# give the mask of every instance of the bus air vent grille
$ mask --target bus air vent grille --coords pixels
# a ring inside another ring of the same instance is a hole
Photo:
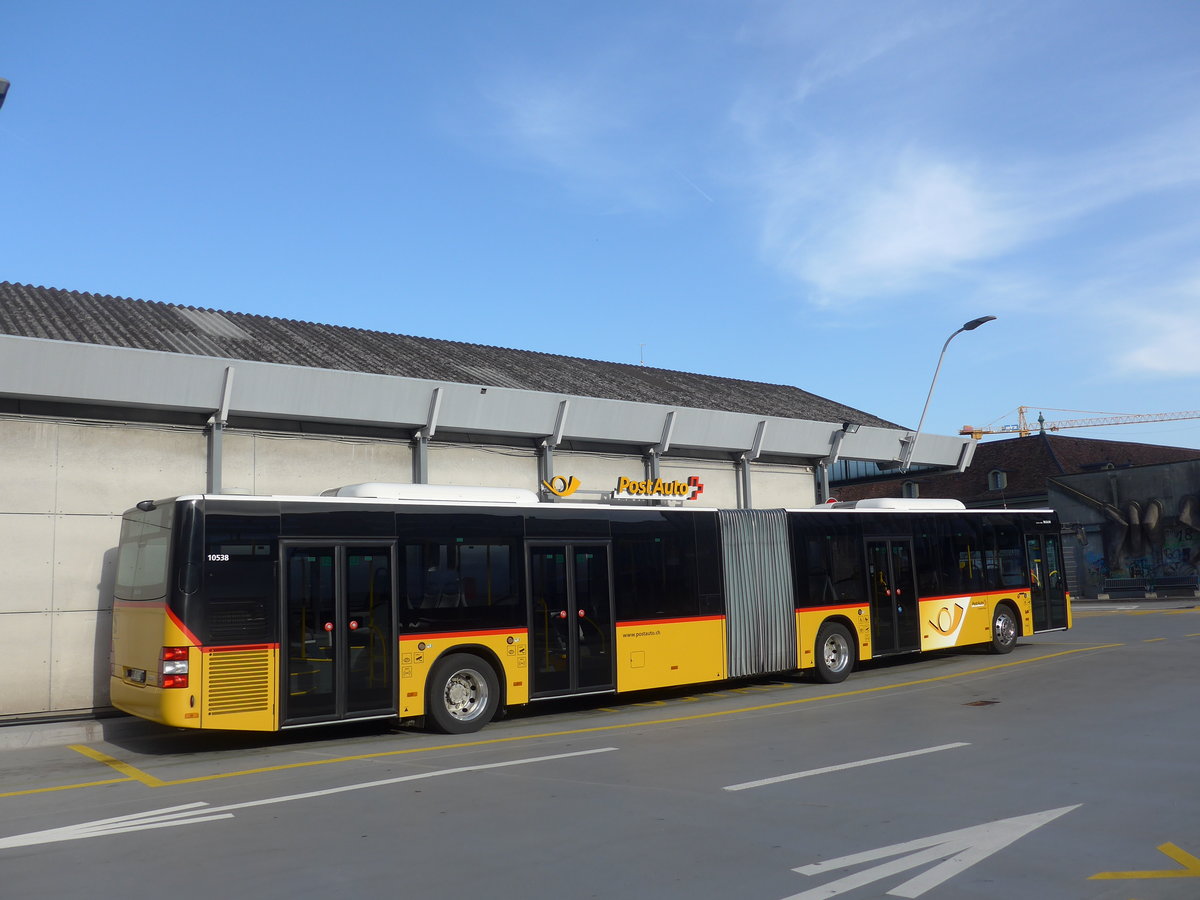
[[[264,650],[213,653],[209,655],[206,715],[214,716],[262,711],[270,709],[271,661],[270,651]]]

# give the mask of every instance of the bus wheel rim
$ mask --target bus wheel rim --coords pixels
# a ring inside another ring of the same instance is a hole
[[[824,660],[827,667],[832,671],[840,671],[847,663],[849,656],[849,649],[845,640],[838,634],[828,636],[824,645]]]
[[[488,695],[487,683],[480,674],[472,670],[460,670],[452,675],[447,682],[444,694],[444,700],[446,711],[458,721],[468,721],[478,716],[487,705]]]

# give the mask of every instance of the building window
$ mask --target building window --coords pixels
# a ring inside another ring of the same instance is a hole
[[[919,498],[919,484],[913,481],[905,481],[902,486],[902,496],[905,498]]]
[[[988,477],[988,490],[993,491],[1001,491],[1006,489],[1008,484],[1007,473],[1001,470],[996,469],[989,472]]]

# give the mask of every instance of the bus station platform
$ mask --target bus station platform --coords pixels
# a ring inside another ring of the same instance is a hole
[[[77,744],[86,744],[166,733],[172,731],[161,725],[122,714],[113,714],[99,717],[59,718],[37,717],[0,720],[0,752]]]

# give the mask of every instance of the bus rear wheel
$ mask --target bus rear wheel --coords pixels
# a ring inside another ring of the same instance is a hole
[[[849,631],[845,626],[837,623],[827,622],[820,627],[815,644],[816,674],[819,680],[829,684],[842,682],[848,677],[855,663],[855,647]]]
[[[1010,652],[1015,648],[1019,631],[1019,627],[1016,615],[1009,605],[1002,603],[995,608],[992,624],[992,637],[989,646],[990,651],[996,654],[1005,654]]]
[[[480,729],[494,718],[499,704],[500,694],[497,677],[492,666],[472,654],[458,653],[446,656],[435,664],[430,677],[428,692],[427,715],[436,729],[444,733],[455,734],[471,733]]]

